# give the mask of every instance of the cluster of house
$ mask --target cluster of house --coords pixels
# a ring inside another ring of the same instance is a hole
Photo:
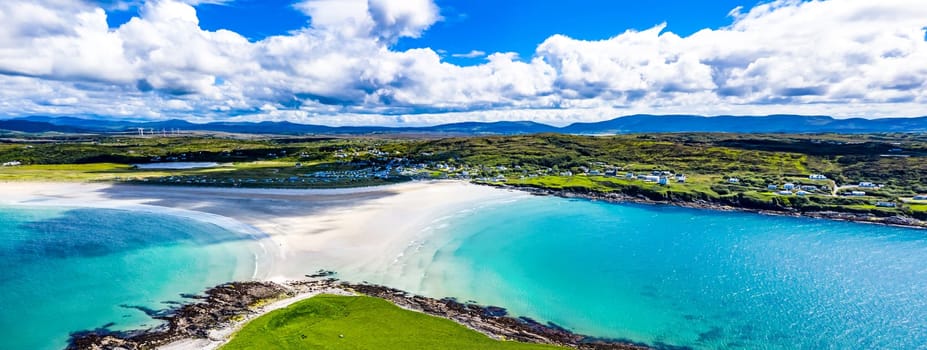
[[[392,169],[389,165],[383,168],[367,168],[355,170],[333,171],[319,171],[307,174],[305,174],[306,177],[317,178],[346,178],[350,179],[369,178],[373,177],[378,178],[389,178]]]
[[[790,183],[786,183],[780,186],[773,184],[767,185],[767,190],[774,191],[779,195],[786,196],[796,195],[799,196],[805,196],[821,190],[818,186],[812,185],[806,185]],[[825,180],[829,179],[825,175],[819,174],[811,174],[808,178],[816,181]]]
[[[781,187],[777,185],[771,184],[767,186],[767,189],[773,191],[777,191],[776,194],[788,196],[793,195],[804,196],[819,190],[818,186],[808,185],[798,185],[791,183],[784,183]]]
[[[333,157],[338,159],[342,159],[346,158],[355,157],[365,154],[377,157],[385,157],[389,155],[388,153],[380,150],[376,148],[372,148],[364,151],[348,150],[341,149],[337,150],[333,153]]]
[[[5,167],[12,166],[19,166],[23,164],[19,161],[9,161],[11,162],[6,162],[1,165]]]
[[[630,172],[626,173],[624,177],[627,179],[634,179],[646,182],[656,183],[662,185],[669,185],[673,181],[680,183],[685,183],[687,179],[686,175],[680,174],[675,174],[669,171],[661,171],[657,170],[647,174],[637,174]]]

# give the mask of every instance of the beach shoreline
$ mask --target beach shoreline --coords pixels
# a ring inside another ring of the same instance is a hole
[[[87,183],[26,182],[0,183],[0,191],[7,194],[0,201],[0,205],[67,208],[95,208],[146,212],[175,216],[209,223],[243,235],[256,243],[261,251],[256,259],[252,280],[279,281],[298,279],[318,269],[354,271],[356,276],[375,276],[408,250],[411,244],[427,239],[427,230],[434,221],[490,202],[528,196],[521,191],[504,191],[457,181],[414,181],[384,186],[337,189],[247,189],[175,186],[157,186]]]

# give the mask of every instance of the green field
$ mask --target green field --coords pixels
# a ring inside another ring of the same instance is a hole
[[[221,349],[226,350],[249,349],[373,349],[381,350],[398,349],[446,349],[450,350],[469,349],[560,349],[553,346],[494,340],[484,335],[449,320],[399,308],[386,300],[364,296],[346,296],[320,295],[294,304],[286,308],[273,311],[250,322]]]
[[[187,137],[73,136],[26,136],[12,140],[0,140],[0,162],[16,162],[21,165],[0,167],[0,181],[93,181],[195,186],[271,188],[332,188],[382,185],[416,179],[464,179],[478,182],[598,194],[614,193],[657,201],[686,202],[700,201],[748,209],[809,212],[836,211],[883,216],[905,216],[927,220],[927,211],[922,204],[902,200],[927,193],[927,134],[878,134],[856,135],[816,134],[742,134],[682,133],[597,136],[549,134],[496,136],[413,138],[278,136],[235,138],[199,135]],[[224,166],[208,169],[166,170],[136,169],[132,164],[172,162],[217,162]],[[671,181],[665,186],[632,178],[655,173],[686,175],[686,182]],[[804,193],[780,195],[769,185],[782,186],[787,183],[805,187]],[[865,188],[865,196],[849,196],[862,181],[880,184],[881,188]],[[895,208],[876,207],[878,202],[894,202]],[[809,179],[810,174],[825,174],[826,180]]]

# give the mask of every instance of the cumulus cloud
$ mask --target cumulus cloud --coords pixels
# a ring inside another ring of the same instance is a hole
[[[531,120],[561,124],[579,120],[599,120],[632,113],[745,114],[795,113],[846,116],[899,116],[924,114],[927,103],[927,7],[908,0],[832,0],[814,1],[780,0],[730,12],[731,25],[705,29],[684,38],[667,30],[666,23],[641,31],[616,29],[616,36],[595,42],[554,34],[538,46],[533,57],[519,58],[515,53],[486,53],[476,50],[451,57],[486,57],[485,63],[462,67],[444,61],[441,54],[430,48],[397,51],[391,47],[399,38],[417,38],[443,18],[432,0],[304,0],[293,6],[310,17],[303,29],[253,42],[232,31],[201,29],[195,5],[226,2],[211,0],[135,0],[140,14],[117,28],[107,27],[105,8],[130,3],[122,1],[86,2],[79,0],[6,0],[0,4],[0,113],[5,115],[42,114],[89,114],[150,118],[182,117],[197,120],[280,120],[332,124],[428,124],[465,120]]]

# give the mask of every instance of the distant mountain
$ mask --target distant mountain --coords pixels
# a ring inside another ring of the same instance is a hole
[[[0,120],[0,130],[7,130],[31,133],[48,132],[53,132],[72,133],[85,132],[85,130],[79,128],[63,125],[57,125],[52,123],[23,120]]]
[[[826,132],[849,133],[880,132],[920,132],[927,131],[927,117],[905,118],[865,119],[860,118],[840,119],[824,116],[777,115],[763,116],[718,116],[714,117],[679,115],[660,116],[650,115],[633,115],[595,123],[576,123],[563,128],[561,132],[572,133],[631,133],[654,132],[730,132],[753,133],[805,133]]]
[[[849,133],[890,132],[927,132],[927,117],[870,119],[857,118],[847,119],[837,119],[826,116],[774,115],[766,116],[717,116],[711,117],[688,115],[632,115],[594,123],[575,123],[565,127],[557,127],[528,121],[466,122],[423,127],[350,126],[337,127],[279,122],[218,122],[199,124],[177,119],[151,122],[143,122],[67,117],[32,116],[5,120],[0,120],[0,129],[25,132],[133,132],[139,128],[156,131],[177,129],[185,131],[207,131],[252,134],[340,134],[428,133],[473,135],[484,134],[519,134],[542,133],[601,134],[669,132],[729,132],[752,133],[815,133],[826,132]]]
[[[468,122],[440,125],[422,128],[418,128],[419,130],[436,132],[457,133],[477,133],[500,134],[517,134],[534,133],[561,132],[560,128],[554,127],[549,125],[527,121],[503,121],[499,122],[491,122],[487,123],[477,122]],[[406,128],[413,130],[417,128]]]

